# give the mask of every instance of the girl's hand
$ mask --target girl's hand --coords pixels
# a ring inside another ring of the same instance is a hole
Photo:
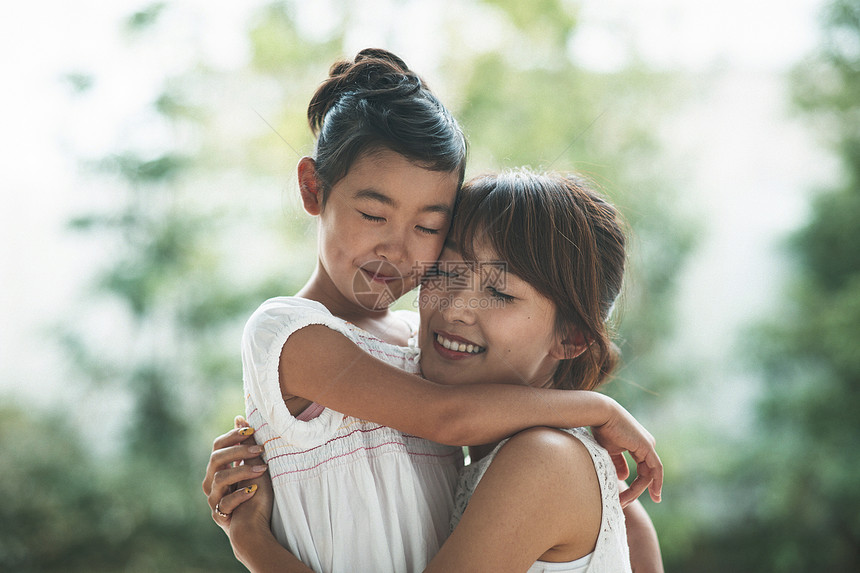
[[[621,493],[620,500],[623,508],[641,495],[648,488],[651,499],[655,502],[660,502],[663,479],[663,466],[655,448],[655,439],[634,417],[616,402],[610,401],[613,405],[608,420],[599,426],[592,426],[592,431],[595,438],[611,455],[620,479],[625,479],[629,473],[622,455],[627,450],[637,465],[637,475],[628,489]]]
[[[237,507],[252,497],[260,484],[255,482],[256,486],[243,484],[239,487],[240,482],[260,477],[267,468],[259,457],[263,450],[252,440],[253,430],[242,416],[237,416],[234,421],[235,429],[216,438],[202,485],[204,492],[207,496],[213,519],[229,536],[230,531],[231,515]]]

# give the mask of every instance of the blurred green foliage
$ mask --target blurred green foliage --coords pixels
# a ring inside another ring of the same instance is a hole
[[[167,79],[137,123],[160,127],[170,136],[157,148],[133,130],[107,158],[81,158],[90,178],[107,183],[106,206],[81,213],[69,222],[70,229],[103,245],[110,257],[94,278],[86,306],[71,311],[56,331],[74,369],[75,379],[89,390],[119,392],[131,400],[115,450],[96,455],[61,413],[51,420],[9,407],[4,417],[3,450],[11,452],[1,470],[8,483],[23,483],[27,493],[0,507],[0,569],[22,571],[150,571],[241,570],[224,536],[211,521],[199,484],[213,438],[230,427],[232,416],[243,411],[238,344],[244,320],[264,298],[296,292],[315,264],[313,224],[291,196],[294,164],[313,144],[305,119],[306,103],[334,60],[343,56],[349,20],[363,7],[358,3],[336,2],[331,35],[311,38],[297,21],[297,2],[287,1],[263,5],[253,18],[247,33],[249,60],[240,68],[220,69],[203,61]],[[653,395],[672,387],[672,365],[660,357],[659,344],[671,331],[672,280],[692,238],[671,208],[673,192],[660,180],[654,126],[671,101],[671,79],[637,67],[609,74],[586,71],[564,54],[578,17],[569,3],[549,0],[525,9],[523,2],[474,2],[511,24],[506,51],[466,54],[452,46],[442,53],[438,74],[444,74],[453,112],[461,119],[470,141],[470,173],[518,165],[580,171],[594,179],[626,212],[642,251],[635,256],[623,333],[625,354],[638,356],[621,379],[633,379],[650,392],[622,382],[608,388],[634,410],[654,407]],[[125,27],[130,44],[140,47],[159,40],[159,32],[173,17],[170,3],[157,3],[130,16]],[[76,81],[83,99],[100,78]],[[32,428],[24,449],[14,428]],[[542,47],[525,61],[520,51],[534,44]],[[449,34],[469,34],[465,27],[450,26]]]
[[[795,259],[795,278],[781,312],[749,334],[749,362],[760,371],[764,382],[755,430],[745,442],[727,444],[733,453],[727,469],[719,478],[719,497],[732,502],[735,513],[698,534],[690,546],[687,559],[673,565],[677,570],[798,572],[805,571],[851,572],[860,570],[860,494],[855,485],[860,466],[856,451],[860,438],[860,233],[860,36],[860,1],[834,0],[825,11],[825,41],[820,51],[796,68],[794,80],[797,105],[833,146],[843,165],[844,180],[840,186],[817,193],[806,225],[792,236],[786,247]]]
[[[349,24],[363,3],[336,1],[328,36],[309,35],[297,19],[298,1],[272,2],[257,11],[247,32],[248,64],[225,70],[202,61],[167,79],[142,116],[170,135],[159,149],[131,137],[108,157],[84,161],[94,179],[110,183],[107,206],[75,216],[69,228],[104,245],[111,257],[94,279],[88,308],[72,312],[56,332],[75,370],[75,383],[124,393],[131,400],[117,450],[96,455],[64,415],[36,414],[10,405],[3,410],[0,477],[21,489],[0,508],[0,569],[19,571],[152,571],[241,570],[220,530],[212,523],[199,485],[211,442],[243,408],[238,343],[245,317],[266,297],[296,292],[315,263],[313,223],[300,210],[291,181],[295,162],[312,144],[304,115],[308,99],[334,59],[345,56]],[[667,465],[667,501],[652,510],[661,537],[668,571],[857,571],[860,505],[850,480],[860,468],[850,453],[858,435],[858,334],[860,330],[860,247],[855,229],[860,228],[860,133],[858,129],[858,3],[839,0],[830,9],[831,40],[796,74],[799,107],[826,127],[845,162],[846,184],[819,197],[807,227],[791,240],[799,277],[783,314],[753,333],[750,352],[766,383],[758,429],[749,439],[725,444],[732,456],[715,460],[694,452],[667,452],[666,461],[683,454],[698,475]],[[457,48],[470,30],[449,23],[437,73],[419,70],[435,88],[439,84],[471,140],[469,174],[518,165],[579,171],[593,179],[620,207],[632,229],[631,267],[619,335],[626,366],[606,390],[647,422],[689,376],[670,349],[678,270],[696,240],[691,224],[681,218],[654,133],[675,102],[678,78],[637,66],[603,74],[585,69],[566,53],[579,21],[575,5],[561,1],[470,0],[471,5],[495,12],[512,30],[500,51],[473,51]],[[131,42],[153,42],[173,15],[170,3],[157,3],[129,17],[126,27]],[[99,85],[100,77],[69,75],[81,100]],[[94,336],[90,315],[109,315],[109,336]],[[685,437],[703,442],[715,438],[704,434]]]

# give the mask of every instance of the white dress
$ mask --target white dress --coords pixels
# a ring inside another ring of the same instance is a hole
[[[255,429],[256,441],[264,447],[275,496],[272,529],[277,539],[304,563],[318,572],[402,572],[421,571],[447,538],[458,470],[462,467],[462,449],[438,444],[375,423],[354,418],[326,408],[316,417],[305,422],[290,414],[282,396],[278,378],[278,364],[283,345],[292,333],[311,324],[325,325],[341,333],[370,354],[410,373],[418,373],[418,349],[389,344],[332,315],[322,304],[297,297],[277,297],[264,302],[249,319],[241,341],[247,419]],[[401,311],[402,317],[415,326],[415,312]]]
[[[528,573],[560,572],[575,573],[622,573],[631,571],[624,515],[619,500],[619,489],[615,470],[609,455],[583,427],[562,430],[579,439],[585,445],[591,456],[594,463],[601,491],[602,503],[601,529],[593,552],[574,561],[561,563],[538,561],[528,569]],[[462,516],[475,489],[501,447],[509,440],[506,439],[499,443],[489,455],[463,469],[458,483],[451,525],[452,532]]]

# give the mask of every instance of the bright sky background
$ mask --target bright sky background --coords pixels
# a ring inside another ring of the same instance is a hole
[[[652,65],[717,76],[664,127],[668,154],[678,160],[678,171],[668,176],[687,189],[686,198],[707,229],[701,247],[683,276],[681,300],[683,350],[706,364],[729,359],[733,331],[752,315],[769,311],[781,267],[773,249],[776,239],[802,220],[809,189],[833,176],[833,163],[798,123],[790,121],[779,76],[816,45],[818,0],[695,0],[585,0],[582,5],[580,31],[570,49],[595,69],[610,69],[624,62],[633,47]],[[195,50],[202,50],[214,62],[230,67],[242,61],[246,11],[238,3],[214,4],[200,0],[187,0],[170,5],[183,15],[170,40],[133,56],[121,46],[119,22],[146,2],[85,0],[77,2],[15,3],[0,20],[0,52],[7,81],[0,95],[0,181],[3,187],[0,220],[0,392],[13,388],[48,400],[62,372],[44,346],[46,324],[61,316],[88,276],[98,255],[62,230],[69,215],[86,210],[89,199],[70,152],[96,156],[112,149],[130,112],[141,108],[158,90],[158,78],[183,69]],[[356,22],[347,38],[354,50],[383,40],[370,15],[395,13],[406,22],[433,23],[433,10],[458,8],[453,0],[402,3],[392,0],[365,0],[374,5],[366,22]],[[82,106],[59,77],[75,70],[117,79]],[[402,38],[407,53],[421,54],[432,64],[425,35],[409,33]],[[325,0],[306,4],[306,20],[324,26]],[[493,22],[489,19],[476,26],[476,42],[490,43]],[[417,69],[426,69],[424,62],[406,58]]]

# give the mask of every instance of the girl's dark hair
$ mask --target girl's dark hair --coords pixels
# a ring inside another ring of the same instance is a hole
[[[556,309],[555,328],[563,340],[581,332],[588,347],[580,356],[562,360],[553,377],[552,386],[559,388],[592,390],[603,382],[617,365],[619,352],[611,340],[608,318],[621,289],[625,263],[625,236],[619,213],[611,204],[590,188],[585,180],[575,175],[537,173],[522,169],[493,175],[480,176],[464,183],[450,234],[465,260],[475,260],[474,247],[480,245],[490,248],[506,266],[506,271],[522,279],[555,304]]]
[[[419,77],[396,55],[381,49],[364,49],[357,54],[353,62],[339,61],[331,67],[328,79],[319,86],[308,107],[308,120],[312,131],[317,138],[314,156],[317,174],[323,184],[324,201],[330,188],[345,176],[356,159],[363,153],[386,149],[396,152],[423,168],[443,172],[458,171],[460,184],[465,173],[466,142],[458,123]]]

